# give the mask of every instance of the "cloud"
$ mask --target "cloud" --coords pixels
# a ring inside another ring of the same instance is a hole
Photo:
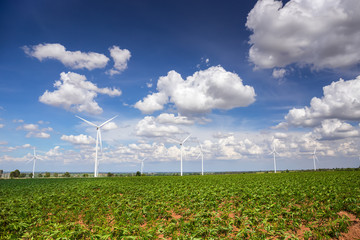
[[[55,147],[51,149],[47,152],[46,153],[45,155],[49,157],[61,156],[61,154],[59,150],[60,150],[60,146],[55,146]]]
[[[253,87],[247,85],[243,85],[242,79],[237,74],[225,71],[221,66],[215,66],[205,70],[201,70],[188,77],[184,80],[179,73],[173,70],[169,72],[167,76],[160,77],[157,84],[157,88],[158,92],[150,94],[142,100],[138,101],[134,106],[144,113],[151,113],[158,110],[162,110],[167,103],[173,103],[176,107],[180,114],[184,115],[199,114],[207,113],[214,109],[228,110],[238,107],[244,107],[249,105],[255,101],[255,92]]]
[[[185,116],[180,116],[182,115],[175,116],[174,114],[162,113],[156,119],[157,122],[163,124],[177,124],[186,125],[190,125],[194,124],[194,121],[189,119]]]
[[[68,72],[69,73],[62,72],[60,75],[60,80],[55,82],[54,87],[58,89],[50,93],[47,89],[42,96],[39,97],[39,101],[52,106],[61,107],[67,110],[78,112],[86,112],[92,114],[98,114],[102,113],[102,109],[94,99],[98,93],[107,95],[112,97],[121,95],[121,90],[114,88],[113,89],[107,88],[99,88],[94,84],[86,79],[85,75],[76,74],[78,73]]]
[[[16,130],[23,130],[28,132],[26,135],[27,138],[33,137],[40,138],[50,138],[50,134],[48,133],[46,133],[54,130],[50,127],[39,129],[39,125],[35,124],[23,124],[23,125],[16,128]]]
[[[183,133],[182,132],[177,126],[171,125],[162,125],[156,122],[156,119],[152,116],[146,116],[144,119],[140,120],[136,126],[136,135],[139,136],[151,138],[154,137],[167,137],[172,136],[175,134]]]
[[[60,139],[64,141],[66,141],[76,145],[82,145],[95,144],[95,139],[93,137],[81,134],[79,135],[62,135]]]
[[[131,56],[131,54],[129,50],[125,49],[121,49],[117,46],[113,46],[112,48],[109,48],[110,54],[114,61],[114,68],[107,71],[108,74],[112,76],[112,75],[119,74],[126,69],[127,69],[127,63],[129,60]]]
[[[274,69],[272,74],[273,78],[280,78],[280,79],[284,77],[286,74],[287,73],[285,69],[281,68],[283,69]]]
[[[21,119],[14,119],[13,122],[16,123],[23,123],[25,121]]]
[[[117,124],[113,122],[108,122],[110,123],[105,124],[101,129],[105,131],[117,129],[118,128]]]
[[[56,43],[54,44],[47,43],[43,44],[39,44],[34,46],[27,47],[29,46],[24,46],[23,49],[28,55],[36,58],[41,61],[45,59],[53,59],[58,60],[68,67],[75,69],[85,69],[92,70],[96,68],[104,68],[109,60],[109,58],[102,54],[97,53],[93,52],[85,53],[78,51],[67,51],[63,45]]]
[[[4,124],[0,124],[0,128],[3,128],[5,125]]]
[[[24,124],[23,126],[16,128],[18,129],[22,129],[28,131],[37,131],[38,129],[38,125],[36,124]]]
[[[249,13],[247,18],[246,27],[253,32],[249,42],[251,47],[249,51],[249,58],[258,68],[265,68],[284,67],[290,64],[296,63],[302,65],[310,65],[316,69],[349,67],[358,64],[360,60],[360,27],[360,15],[358,14],[360,10],[360,2],[357,0],[331,0],[327,1],[321,0],[291,0],[283,6],[282,1],[270,0],[259,0],[254,7]]]
[[[321,126],[314,129],[314,133],[317,135],[319,139],[324,140],[333,140],[347,138],[354,137],[358,137],[359,135],[359,131],[357,130],[351,125],[342,121],[335,119],[327,119],[323,121],[322,120]]]
[[[342,79],[336,82],[332,82],[330,85],[323,87],[323,97],[321,98],[313,97],[309,107],[291,109],[287,115],[285,116],[286,124],[292,126],[312,127],[320,125],[321,122],[326,119],[334,119],[356,121],[360,121],[360,75],[356,79],[345,81]],[[279,123],[283,126],[285,124]]]
[[[50,138],[50,134],[45,132],[30,132],[26,134],[27,139],[28,138],[32,137],[41,138]]]
[[[139,101],[133,106],[138,109],[143,113],[148,114],[155,112],[154,111],[162,110],[164,107],[164,103],[165,105],[168,101],[168,97],[165,93],[159,92],[158,93],[154,93],[147,96],[142,100]]]

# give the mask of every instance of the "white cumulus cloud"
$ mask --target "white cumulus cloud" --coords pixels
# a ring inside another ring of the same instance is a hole
[[[272,74],[273,78],[280,78],[280,79],[284,77],[286,74],[287,73],[285,69],[281,68],[282,69],[274,69]]]
[[[140,120],[136,126],[136,135],[150,138],[153,137],[168,137],[183,132],[177,126],[173,125],[164,125],[157,123],[155,117],[151,116],[146,116],[144,119]]]
[[[359,131],[354,127],[351,125],[342,121],[335,119],[327,119],[323,121],[322,120],[321,126],[314,129],[314,133],[318,135],[318,139],[319,138],[323,140],[333,140],[359,136]]]
[[[272,0],[259,0],[253,9],[248,14],[246,25],[253,33],[250,37],[250,41],[251,47],[249,51],[249,58],[258,68],[265,68],[284,67],[290,64],[296,63],[302,65],[309,65],[317,69],[326,68],[335,68],[346,67],[358,64],[360,60],[360,19],[360,2],[357,0],[291,0],[284,5],[282,1]]]
[[[110,123],[105,124],[101,129],[106,131],[116,129],[118,128],[117,124],[113,122],[108,122]]]
[[[117,46],[112,46],[114,47],[109,48],[110,54],[114,61],[114,68],[107,71],[108,74],[112,76],[112,75],[119,74],[126,69],[127,69],[127,63],[129,60],[131,56],[131,54],[129,50],[125,49],[121,49]]]
[[[41,61],[45,59],[53,59],[57,60],[61,62],[66,66],[75,69],[85,69],[92,70],[96,68],[104,68],[109,60],[109,58],[102,54],[91,52],[86,53],[78,51],[67,51],[63,45],[56,43],[54,44],[46,43],[44,44],[40,44],[33,46],[24,46],[23,48],[26,54],[30,56],[34,57]]]
[[[313,97],[309,107],[291,109],[285,118],[287,124],[293,126],[313,127],[320,124],[323,119],[333,119],[359,121],[360,119],[360,75],[355,79],[346,81],[342,79],[336,82],[332,82],[330,85],[323,87],[323,97],[321,98]]]
[[[26,136],[27,138],[31,137],[42,138],[50,138],[50,134],[45,132],[29,132]]]
[[[189,119],[188,117],[179,115],[177,116],[173,115],[175,114],[161,113],[156,119],[157,122],[163,124],[177,124],[186,125],[190,125],[194,124],[194,121]]]
[[[78,112],[85,112],[93,114],[100,114],[102,111],[102,109],[94,99],[98,93],[107,95],[112,97],[121,95],[121,90],[114,88],[113,89],[107,88],[99,88],[94,84],[86,79],[85,75],[76,74],[78,73],[68,72],[69,73],[62,72],[60,75],[60,80],[56,81],[54,85],[57,89],[52,92],[46,90],[44,94],[39,97],[39,101],[46,104],[58,107],[61,107],[67,110]]]
[[[93,144],[95,143],[95,139],[93,137],[86,135],[81,134],[79,135],[63,135],[61,136],[61,140],[69,142],[73,144],[80,145],[84,145]]]
[[[242,80],[237,74],[227,71],[220,66],[214,66],[205,70],[201,70],[188,77],[184,80],[179,73],[173,70],[169,72],[167,76],[160,77],[157,84],[157,88],[158,92],[150,94],[142,100],[138,101],[134,106],[144,113],[151,113],[155,111],[163,109],[165,104],[169,103],[173,103],[181,115],[207,113],[214,109],[218,109],[227,110],[238,107],[244,107],[249,105],[255,101],[255,92],[253,87],[243,84]]]

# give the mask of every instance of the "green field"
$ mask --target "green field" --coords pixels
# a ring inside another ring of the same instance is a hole
[[[360,217],[360,171],[330,171],[326,172],[301,172],[270,174],[247,174],[227,175],[144,177],[90,178],[0,180],[0,239],[160,239],[219,239],[223,238],[234,239],[283,239],[288,238],[323,239],[339,237],[341,232],[346,232],[351,223],[348,217],[337,214],[343,211]]]

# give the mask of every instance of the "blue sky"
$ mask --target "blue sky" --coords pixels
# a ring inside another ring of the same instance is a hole
[[[324,168],[359,166],[360,77],[358,80],[360,56],[360,18],[358,14],[360,4],[355,0],[349,1],[339,0],[323,1],[297,0],[285,1],[264,0],[260,1],[183,1],[178,3],[169,1],[63,1],[56,2],[40,1],[1,1],[0,7],[0,169],[11,171],[17,168],[21,171],[31,171],[32,147],[36,148],[43,160],[38,162],[36,171],[93,171],[96,130],[79,119],[75,115],[99,124],[114,116],[119,115],[102,130],[104,151],[99,166],[99,172],[137,171],[140,167],[140,160],[146,157],[144,171],[180,171],[180,149],[170,138],[182,139],[191,133],[191,137],[185,144],[184,171],[201,171],[198,142],[204,147],[205,171],[228,171],[273,170],[273,159],[269,154],[274,143],[278,152],[277,161],[278,169],[313,169],[312,154],[316,147],[319,160],[318,166]]]

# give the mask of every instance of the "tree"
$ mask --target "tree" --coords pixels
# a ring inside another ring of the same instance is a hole
[[[58,173],[54,173],[54,177],[58,177]]]
[[[115,175],[110,172],[108,172],[107,175],[107,177],[113,177]]]
[[[71,177],[69,172],[65,172],[63,175],[63,177]]]
[[[86,172],[85,174],[84,172],[83,177],[88,177],[89,176]]]
[[[46,178],[50,177],[50,173],[48,172],[46,172],[45,175]]]
[[[137,171],[136,174],[136,176],[141,176],[141,175],[140,171]]]
[[[29,175],[29,178],[31,178],[33,177],[33,173],[29,173],[28,177]]]
[[[25,178],[26,176],[26,174],[24,173],[20,173],[19,178]]]
[[[11,178],[18,178],[20,176],[20,172],[17,168],[16,170],[11,172],[10,175]]]
[[[40,173],[39,172],[38,177],[42,177],[44,176]]]

